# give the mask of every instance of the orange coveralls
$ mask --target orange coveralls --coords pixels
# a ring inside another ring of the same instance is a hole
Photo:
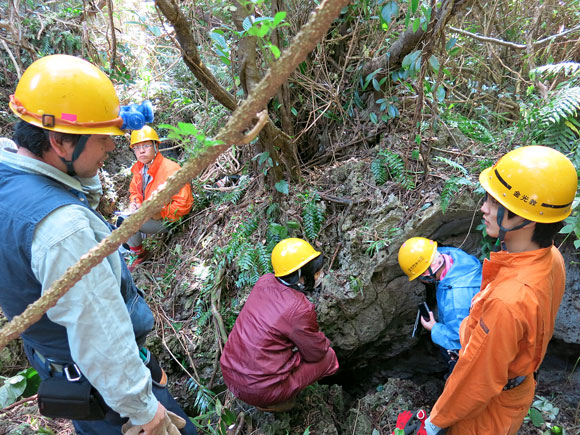
[[[438,427],[449,428],[448,435],[483,435],[516,434],[533,400],[535,384],[532,374],[540,366],[553,333],[555,320],[565,287],[565,266],[560,252],[554,246],[520,253],[497,252],[491,254],[491,260],[484,262],[482,276],[482,291],[474,297],[469,315],[462,323],[460,329],[461,350],[459,359],[430,415],[431,422]],[[510,390],[502,391],[508,380],[523,375],[528,376],[522,384]]]
[[[132,167],[130,171],[134,174],[130,184],[130,200],[139,204],[150,197],[152,193],[172,175],[180,169],[180,165],[164,157],[159,151],[155,157],[148,170],[148,174],[153,178],[147,186],[145,190],[145,199],[143,196],[143,177],[142,172],[144,164],[140,162],[136,162]],[[182,187],[178,193],[173,196],[171,202],[162,208],[161,213],[162,218],[172,220],[176,220],[180,217],[188,214],[192,207],[193,203],[193,197],[189,183]]]

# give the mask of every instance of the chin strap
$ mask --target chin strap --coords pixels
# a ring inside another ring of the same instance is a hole
[[[438,280],[436,274],[440,269],[445,267],[446,263],[446,261],[445,256],[441,256],[443,260],[440,266],[437,270],[433,271],[430,264],[427,270],[429,271],[429,276],[423,276],[419,278],[425,283],[433,284],[437,284]]]
[[[499,204],[498,203],[497,222],[498,226],[500,230],[499,233],[498,238],[496,242],[496,246],[500,245],[502,250],[506,250],[506,248],[504,240],[506,233],[510,231],[514,231],[522,228],[532,222],[530,220],[524,219],[522,223],[512,228],[508,229],[502,226],[502,224],[506,209],[503,205]]]
[[[74,169],[73,164],[84,150],[87,142],[90,136],[91,135],[82,134],[84,135],[79,135],[79,138],[75,146],[71,160],[67,160],[62,157],[60,158],[66,166],[68,176],[75,176],[76,174]]]
[[[306,294],[306,289],[304,284],[299,282],[301,275],[301,269],[299,269],[297,275],[296,282],[290,282],[286,281],[279,277],[275,277],[278,281],[286,286]]]

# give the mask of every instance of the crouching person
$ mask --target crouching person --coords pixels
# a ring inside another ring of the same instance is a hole
[[[306,297],[317,285],[322,276],[323,256],[303,239],[289,238],[278,243],[272,253],[273,274],[266,274],[258,280],[237,319],[223,351],[220,361],[225,382],[234,395],[245,402],[267,411],[283,411],[292,408],[295,397],[300,391],[321,378],[335,373],[339,366],[334,350],[330,346],[330,341],[318,328],[315,307]]]
[[[131,168],[133,176],[130,185],[130,202],[129,211],[121,215],[116,224],[120,225],[125,218],[139,209],[144,201],[148,199],[166,183],[167,179],[180,169],[180,165],[163,156],[159,150],[159,137],[155,130],[148,125],[139,130],[134,130],[131,134],[130,148],[135,154],[137,161]],[[136,266],[147,260],[150,254],[143,246],[143,233],[151,235],[167,232],[169,228],[167,224],[187,215],[191,211],[193,204],[193,198],[190,185],[186,183],[159,212],[141,226],[140,230],[130,237],[127,242],[134,257],[129,267],[130,272],[134,270]]]

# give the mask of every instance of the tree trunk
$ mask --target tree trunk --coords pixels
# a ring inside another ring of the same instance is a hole
[[[177,4],[174,0],[157,0],[156,5],[174,28],[184,61],[194,75],[208,90],[215,99],[231,111],[235,110],[238,104],[234,96],[221,86],[211,72],[201,61],[194,36],[191,30],[191,25]],[[293,179],[297,179],[299,165],[296,155],[295,149],[290,137],[278,128],[269,120],[268,124],[260,136],[260,140],[265,143],[263,149],[269,151],[272,158],[275,162],[280,160],[280,156],[276,149],[281,149],[284,159],[291,158],[291,160],[282,162],[287,169],[289,177]],[[246,95],[250,92],[260,79],[256,61],[256,37],[245,37],[240,41],[238,62],[240,79]],[[239,3],[235,2],[237,9],[233,16],[243,15],[239,24],[241,30],[241,22],[247,15],[247,11]],[[274,164],[275,172],[281,171],[282,165]],[[281,173],[273,178],[277,180],[282,178]]]

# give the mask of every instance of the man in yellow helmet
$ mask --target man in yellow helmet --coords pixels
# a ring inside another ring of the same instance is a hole
[[[0,272],[0,306],[9,319],[20,314],[86,253],[111,233],[111,228],[95,209],[102,192],[97,173],[115,147],[112,136],[124,134],[122,128],[140,128],[153,115],[148,105],[121,107],[112,83],[102,71],[82,59],[65,55],[52,55],[37,60],[24,72],[10,101],[10,108],[20,119],[15,128],[14,139],[18,146],[17,150],[5,149],[0,154]],[[143,359],[139,350],[153,326],[153,315],[133,281],[119,253],[114,253],[96,266],[67,292],[45,315],[22,334],[23,345],[28,358],[43,380],[38,397],[40,412],[46,415],[71,419],[78,434],[121,434],[123,425],[141,426],[146,434],[173,434],[187,423],[182,433],[195,434],[195,428],[164,386],[163,373],[143,348]]]
[[[295,238],[281,240],[274,248],[272,254],[273,273],[262,276],[252,290],[229,336],[220,360],[223,377],[230,391],[237,397],[247,403],[268,411],[284,411],[292,406],[294,397],[305,388],[319,379],[334,374],[338,369],[338,361],[327,337],[319,330],[314,306],[305,295],[315,288],[322,277],[323,256],[304,240]]]
[[[469,313],[472,298],[480,290],[481,282],[481,264],[478,259],[458,248],[450,247],[438,247],[437,242],[423,237],[414,237],[405,241],[399,250],[398,257],[399,265],[410,281],[417,279],[427,285],[434,285],[438,311],[438,321],[436,321],[433,312],[429,311],[429,320],[420,315],[420,321],[424,328],[430,331],[432,341],[438,346],[444,359],[448,366],[446,377],[451,373],[456,362],[456,356],[461,346],[459,338],[459,328],[462,321]]]
[[[141,129],[132,131],[130,145],[138,161],[130,168],[133,175],[130,185],[130,203],[129,212],[135,212],[141,205],[147,199],[166,182],[168,178],[180,169],[180,165],[163,156],[159,151],[159,138],[155,130],[149,126],[145,126]],[[148,253],[142,246],[142,233],[149,234],[156,234],[168,231],[165,221],[175,221],[189,213],[193,205],[193,198],[190,185],[186,184],[172,198],[171,202],[164,207],[158,214],[143,224],[139,231],[130,238],[127,243],[135,257],[129,267],[131,271],[139,264],[148,259]],[[120,218],[125,218],[128,214],[123,214]]]
[[[571,162],[561,153],[551,148],[539,146],[529,146],[516,149],[503,156],[494,166],[483,171],[479,181],[488,194],[481,209],[488,235],[499,238],[502,248],[501,252],[491,253],[491,258],[483,264],[482,289],[473,299],[470,314],[463,322],[460,329],[461,350],[458,361],[427,421],[426,428],[429,435],[440,433],[467,435],[516,434],[533,400],[535,387],[534,374],[540,366],[553,333],[557,313],[564,292],[566,279],[564,260],[552,240],[561,227],[561,222],[570,214],[577,187],[577,173]]]

